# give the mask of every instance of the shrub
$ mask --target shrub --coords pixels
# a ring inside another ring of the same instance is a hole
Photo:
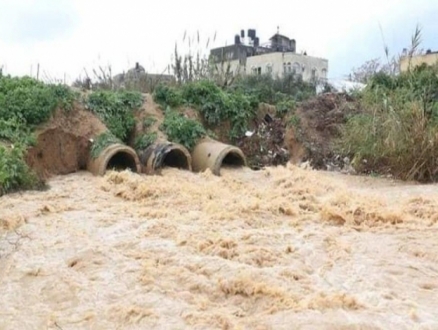
[[[49,119],[54,110],[58,107],[68,110],[72,108],[76,96],[68,87],[60,85],[45,84],[29,77],[19,78],[13,78],[9,76],[4,76],[0,74],[0,139],[10,141],[13,147],[10,148],[0,145],[0,195],[13,191],[21,189],[28,189],[41,187],[43,183],[28,166],[24,159],[27,147],[35,143],[35,139],[32,135],[32,131],[36,125],[43,123]]]
[[[57,107],[61,107],[67,110],[71,108],[76,95],[67,87],[60,85],[48,85],[28,77],[20,78],[13,78],[9,76],[0,76],[0,118],[7,120],[14,118],[18,118],[27,126],[34,126],[47,121],[52,113]]]
[[[356,170],[368,172],[373,171],[385,174],[390,173],[397,177],[408,180],[431,181],[438,180],[437,160],[438,156],[438,120],[438,101],[437,97],[438,77],[436,77],[436,68],[421,69],[394,77],[387,77],[383,73],[371,78],[371,82],[362,94],[360,101],[365,112],[349,118],[342,132],[342,136],[338,144],[340,151],[353,157]]]
[[[277,103],[276,108],[276,113],[278,117],[282,118],[286,115],[291,111],[295,110],[296,106],[296,104],[293,100],[289,99],[285,99],[287,100],[283,100]]]
[[[150,146],[156,141],[158,136],[156,132],[151,132],[153,133],[146,133],[136,138],[135,145],[135,149],[138,150],[144,150],[148,148]]]
[[[300,128],[301,120],[299,116],[295,114],[292,114],[288,120],[287,124],[289,127],[293,127],[297,129]]]
[[[31,170],[25,162],[24,160],[25,146],[15,145],[10,148],[0,145],[0,196],[7,193],[22,189],[32,189],[41,187],[44,185]]]
[[[98,136],[97,137],[93,143],[91,149],[91,154],[92,158],[96,158],[109,146],[113,144],[122,143],[122,141],[115,136],[113,133],[108,131],[103,133]]]
[[[206,135],[206,131],[200,123],[192,119],[188,118],[183,115],[169,109],[167,109],[165,114],[165,118],[161,127],[163,131],[168,137],[170,141],[178,143],[184,146],[189,150],[193,148],[199,139]]]
[[[163,106],[164,107],[168,106],[173,107],[177,107],[183,104],[183,99],[181,95],[180,91],[173,87],[163,84],[159,84],[155,89],[153,96],[155,102]]]
[[[30,128],[26,126],[22,120],[14,117],[6,120],[4,119],[0,119],[0,139],[8,140],[14,143],[18,143],[26,146],[35,145],[35,139],[31,132]]]
[[[87,102],[88,109],[97,115],[98,115],[115,137],[116,137],[126,143],[135,125],[134,110],[140,108],[144,99],[141,94],[136,92],[122,91],[117,92],[107,91],[98,91],[89,95]]]
[[[157,119],[153,117],[148,117],[144,119],[143,123],[143,127],[146,129],[152,127],[157,121]]]

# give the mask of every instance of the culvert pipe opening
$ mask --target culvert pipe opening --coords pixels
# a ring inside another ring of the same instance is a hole
[[[242,150],[234,146],[222,143],[218,141],[208,138],[205,139],[200,141],[195,147],[192,152],[192,166],[194,171],[199,172],[209,169],[216,175],[220,175],[221,167],[236,168],[246,167],[246,160]]]
[[[150,146],[145,150],[139,152],[140,160],[143,166],[143,169],[146,174],[153,174],[159,172],[162,168],[169,167],[192,171],[192,162],[190,153],[184,146],[177,144],[164,141],[165,142],[160,142]]]
[[[190,169],[190,161],[187,156],[183,151],[177,149],[173,149],[168,152],[165,156],[162,165],[162,167],[171,167],[181,169],[186,169],[186,170]]]
[[[245,166],[245,160],[238,152],[234,152],[232,151],[228,153],[227,153],[225,157],[223,159],[221,165],[223,167],[241,167]]]
[[[118,152],[112,156],[108,161],[105,170],[109,170],[122,171],[128,169],[129,169],[133,172],[137,172],[137,166],[135,158],[130,154],[125,152]]]
[[[137,173],[141,172],[140,162],[136,153],[133,149],[125,145],[121,144],[113,144],[108,146],[96,157],[91,157],[88,163],[87,169],[95,175],[104,175],[107,170],[111,170],[122,171],[128,169],[133,172]]]

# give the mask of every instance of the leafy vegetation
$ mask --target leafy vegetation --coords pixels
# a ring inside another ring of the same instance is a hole
[[[143,127],[146,129],[147,129],[153,126],[157,121],[157,119],[153,117],[148,117],[144,119],[143,123]]]
[[[0,195],[21,189],[39,188],[44,184],[28,167],[24,159],[27,148],[36,142],[31,132],[36,126],[47,121],[56,108],[71,109],[76,96],[70,89],[63,85],[45,84],[29,77],[15,78],[0,74],[0,137],[5,143],[0,145]]]
[[[91,93],[87,101],[87,105],[90,111],[98,115],[115,137],[116,137],[126,143],[135,125],[134,110],[140,108],[144,99],[141,94],[137,92],[121,91],[116,92],[108,91],[96,91],[98,92]]]
[[[96,158],[109,146],[113,144],[119,143],[123,142],[115,136],[115,135],[108,131],[99,135],[95,140],[92,145],[91,150],[91,154],[92,158]]]
[[[20,147],[15,146],[10,148],[0,145],[0,196],[4,194],[18,190],[39,188],[43,187],[43,183],[27,165],[24,159],[25,147],[19,146]]]
[[[168,106],[173,107],[177,107],[183,104],[183,100],[180,91],[173,87],[164,84],[160,84],[155,88],[154,95],[154,101],[164,107]]]
[[[168,108],[165,113],[165,118],[161,127],[161,129],[168,137],[170,141],[178,143],[184,146],[189,150],[193,148],[199,139],[206,135],[206,132],[202,124],[192,119],[188,118],[181,114]]]
[[[408,71],[399,74],[381,70],[367,77],[368,86],[359,96],[363,112],[350,118],[345,126],[339,144],[341,151],[354,157],[353,164],[359,171],[370,172],[374,171],[383,174],[390,173],[395,176],[406,180],[433,181],[438,180],[438,169],[437,165],[438,153],[438,86],[438,66],[429,66],[423,65],[412,69],[410,64],[413,55],[417,54],[421,39],[421,30],[418,26],[413,36],[407,59],[409,63]],[[388,51],[385,47],[385,52],[388,57]]]
[[[282,118],[289,113],[295,110],[296,108],[296,102],[290,99],[286,99],[286,100],[279,101],[276,106],[276,113],[278,117]]]
[[[356,168],[362,171],[374,170],[384,174],[390,173],[403,179],[425,181],[438,181],[437,161],[438,157],[438,101],[438,67],[420,66],[411,71],[395,76],[380,73],[372,77],[367,87],[360,97],[364,112],[349,119],[344,129],[340,145],[343,152],[354,156],[354,163]]]
[[[22,122],[26,126],[31,128],[48,120],[53,111],[58,107],[68,110],[71,108],[76,95],[65,86],[59,85],[47,85],[34,79],[28,77],[20,78],[13,78],[9,76],[0,76],[0,119],[5,120],[16,119]]]
[[[203,117],[207,126],[214,126],[226,121],[230,121],[231,125],[230,137],[236,138],[244,134],[249,120],[255,115],[255,109],[252,105],[248,97],[239,91],[233,92],[229,92],[220,88],[211,81],[205,80],[197,82],[185,84],[178,88],[172,87],[158,88],[154,96],[156,101],[165,106],[176,107],[183,105],[187,105],[196,108]]]
[[[187,83],[174,87],[162,85],[156,88],[154,96],[155,101],[164,107],[168,106],[174,108],[184,105],[194,107],[202,115],[207,126],[211,127],[216,126],[226,121],[230,123],[231,128],[229,135],[232,140],[242,137],[252,119],[254,119],[260,102],[264,102],[276,105],[279,117],[284,117],[287,113],[295,108],[295,103],[308,98],[316,93],[313,85],[303,82],[301,78],[290,75],[283,78],[275,79],[267,74],[263,76],[248,76],[240,78],[232,85],[222,89],[213,80],[202,80]]]
[[[136,138],[135,145],[135,149],[138,150],[144,150],[146,149],[150,146],[156,141],[158,136],[157,133],[158,132],[152,132],[150,133],[146,133]]]

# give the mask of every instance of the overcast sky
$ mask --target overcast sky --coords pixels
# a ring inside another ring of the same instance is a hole
[[[204,50],[208,39],[217,34],[215,43],[210,42],[210,46],[220,46],[233,43],[234,35],[242,29],[255,28],[262,42],[267,41],[280,27],[280,33],[296,39],[298,52],[306,50],[307,54],[329,59],[329,77],[339,78],[368,59],[384,56],[381,27],[385,41],[392,53],[398,53],[410,44],[410,38],[418,22],[423,28],[423,49],[438,50],[438,0],[316,0],[296,1],[292,0],[248,1],[167,0],[153,1],[129,0],[118,1],[104,0],[0,0],[0,64],[6,72],[15,75],[35,75],[37,64],[40,63],[40,75],[62,78],[66,74],[68,81],[79,76],[84,68],[90,69],[110,64],[116,73],[132,67],[138,60],[149,72],[163,72],[170,61],[176,42],[182,47],[188,45],[188,39],[183,43],[184,32],[194,37],[199,29],[202,44],[200,48]]]

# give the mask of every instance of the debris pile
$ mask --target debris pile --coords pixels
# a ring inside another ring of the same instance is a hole
[[[283,120],[266,115],[263,121],[260,122],[255,128],[253,132],[247,132],[246,136],[242,138],[238,141],[237,146],[243,151],[247,158],[248,164],[252,169],[260,169],[266,166],[284,165],[290,160],[290,153],[284,144],[286,126]]]
[[[327,93],[300,104],[294,115],[299,118],[298,124],[287,126],[286,138],[288,149],[293,150],[297,149],[296,144],[301,145],[304,152],[296,158],[295,163],[309,162],[311,166],[316,169],[343,171],[350,171],[351,167],[348,159],[336,152],[335,141],[340,135],[341,129],[346,122],[349,115],[356,113],[360,111],[358,104],[354,98],[345,93]]]

